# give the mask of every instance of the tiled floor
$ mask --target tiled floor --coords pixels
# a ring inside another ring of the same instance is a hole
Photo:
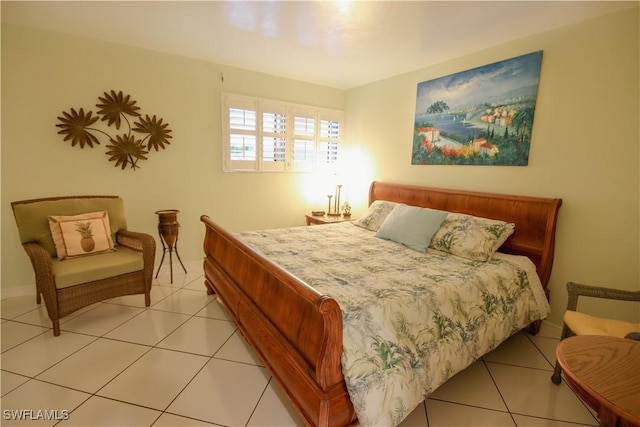
[[[127,296],[96,304],[62,319],[62,335],[54,338],[44,306],[36,306],[35,296],[3,299],[1,310],[1,387],[2,425],[81,426],[279,426],[303,425],[267,371],[253,355],[215,297],[206,295],[201,269],[196,265],[190,267],[188,274],[174,274],[174,284],[166,273],[154,281],[151,306],[145,309],[143,296]],[[401,424],[405,426],[511,426],[542,427],[596,426],[598,421],[566,385],[554,386],[550,380],[557,338],[551,333],[555,328],[543,326],[542,332],[534,337],[519,333],[440,387]]]

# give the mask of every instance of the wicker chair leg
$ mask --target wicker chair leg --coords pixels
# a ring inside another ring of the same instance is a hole
[[[555,364],[554,371],[554,372],[551,378],[552,382],[558,386],[561,382],[561,367],[558,362],[557,359]],[[563,328],[561,334],[560,341],[574,334],[572,332],[566,324],[563,324]]]
[[[60,334],[60,328],[59,319],[55,319],[57,320],[52,320],[54,337],[55,336],[59,336]]]
[[[556,362],[553,375],[552,375],[551,379],[554,384],[559,385],[561,382],[561,371],[562,371],[561,367],[557,361]]]
[[[41,304],[41,295],[39,291],[37,290],[36,300],[38,305]]]
[[[148,307],[150,306],[150,292],[148,291],[146,292],[145,293],[145,306]]]

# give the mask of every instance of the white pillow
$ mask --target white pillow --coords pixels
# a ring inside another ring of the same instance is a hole
[[[398,203],[384,200],[375,200],[370,206],[366,214],[354,222],[354,224],[371,231],[377,232],[381,225],[394,208],[398,205]]]
[[[430,247],[458,256],[477,261],[486,261],[492,259],[493,255],[514,231],[515,224],[506,222],[456,213],[450,213],[432,239]]]

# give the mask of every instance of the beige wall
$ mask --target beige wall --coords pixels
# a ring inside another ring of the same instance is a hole
[[[346,95],[342,91],[172,55],[21,27],[2,25],[2,205],[2,296],[12,295],[13,288],[28,286],[33,293],[34,278],[28,259],[20,245],[10,205],[10,201],[57,195],[86,194],[118,194],[124,198],[129,228],[157,235],[157,217],[154,212],[161,209],[179,209],[180,232],[179,251],[184,261],[201,260],[204,228],[199,219],[203,213],[232,230],[304,225],[304,213],[317,206],[305,199],[305,189],[299,174],[259,174],[223,173],[221,161],[220,93],[226,91],[344,110]],[[94,148],[73,147],[56,133],[57,116],[73,107],[97,111],[98,96],[113,89],[121,90],[136,100],[142,114],[155,114],[171,125],[173,138],[169,147],[158,152],[152,151],[137,170],[115,168],[106,155],[105,142]]]
[[[548,32],[352,90],[348,96],[349,140],[371,159],[375,179],[440,187],[562,198],[557,232],[555,264],[550,283],[552,310],[551,320],[559,324],[566,305],[565,282],[572,281],[639,290],[639,220],[639,46],[638,9]],[[527,167],[448,166],[410,166],[417,83],[538,50],[544,50],[529,162]],[[596,311],[606,315],[640,319],[637,305],[618,308],[603,303]]]
[[[2,27],[2,284],[3,296],[34,282],[27,257],[19,247],[9,201],[50,195],[115,193],[124,196],[130,228],[156,234],[156,209],[180,209],[180,253],[185,261],[200,260],[203,230],[198,217],[205,213],[232,230],[302,225],[302,215],[313,208],[324,208],[324,201],[307,200],[306,175],[268,174],[223,174],[221,170],[220,92],[228,91],[346,110],[350,165],[344,176],[351,184],[347,190],[356,215],[365,208],[367,187],[371,179],[455,188],[564,198],[559,218],[555,265],[551,280],[553,321],[559,324],[566,301],[564,283],[569,280],[639,289],[640,193],[638,21],[637,9],[524,39],[345,92],[176,56],[8,25]],[[537,50],[544,50],[530,161],[527,167],[439,166],[410,166],[416,85],[420,82]],[[151,153],[138,171],[115,169],[104,153],[104,146],[81,150],[66,143],[56,133],[56,117],[71,107],[93,108],[99,95],[113,88],[131,94],[145,113],[156,114],[170,123],[174,137],[168,149]],[[638,315],[636,311],[603,305],[595,309],[611,316],[631,318]]]

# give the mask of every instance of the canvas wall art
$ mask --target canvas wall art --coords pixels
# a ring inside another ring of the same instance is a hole
[[[413,138],[412,165],[493,165],[526,166],[528,162],[542,57],[542,50],[532,53],[431,80],[418,84]]]

